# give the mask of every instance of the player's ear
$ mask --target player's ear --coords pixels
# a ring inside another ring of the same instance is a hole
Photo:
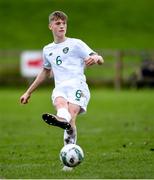
[[[48,26],[51,31],[52,29],[52,27],[50,23]]]

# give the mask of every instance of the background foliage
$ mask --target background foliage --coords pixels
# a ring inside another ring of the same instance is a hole
[[[1,23],[0,28],[0,49],[42,49],[42,47],[52,41],[50,33],[48,29],[48,16],[52,11],[59,10],[66,12],[69,17],[68,36],[80,38],[89,44],[93,49],[106,48],[137,48],[141,49],[154,47],[154,32],[154,15],[153,10],[154,4],[154,0],[72,0],[21,0],[0,0],[0,19]]]

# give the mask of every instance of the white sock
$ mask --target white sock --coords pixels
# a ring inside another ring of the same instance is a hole
[[[71,144],[76,144],[77,138],[77,131],[76,127],[74,127],[69,130],[64,130],[64,145]]]
[[[60,108],[59,110],[58,108],[57,115],[57,116],[64,119],[68,122],[70,122],[71,119],[71,115],[70,114],[66,108]]]

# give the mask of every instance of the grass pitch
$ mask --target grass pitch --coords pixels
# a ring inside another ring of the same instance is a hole
[[[59,152],[63,145],[63,131],[55,127],[50,127],[41,120],[41,114],[45,112],[55,112],[50,101],[50,91],[46,89],[38,89],[33,95],[28,105],[20,105],[19,98],[24,91],[23,89],[0,89],[0,178],[46,178],[88,178],[106,178],[104,179],[112,178],[116,179],[121,178],[146,178],[144,179],[154,178],[154,140],[154,118],[153,113],[154,101],[154,94],[152,90],[134,91],[136,90],[116,92],[112,90],[91,90],[92,95],[87,114],[79,116],[77,120],[78,132],[78,143],[83,149],[85,154],[85,158],[83,163],[77,167],[71,172],[62,172],[61,170],[62,166],[59,159]]]

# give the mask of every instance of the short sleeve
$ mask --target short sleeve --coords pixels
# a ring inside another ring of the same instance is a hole
[[[46,56],[45,51],[43,48],[43,67],[46,69],[51,69],[51,64]]]
[[[78,42],[78,52],[81,58],[83,58],[83,59],[91,55],[91,54],[95,54],[96,52],[93,51],[87,44],[80,40]]]

